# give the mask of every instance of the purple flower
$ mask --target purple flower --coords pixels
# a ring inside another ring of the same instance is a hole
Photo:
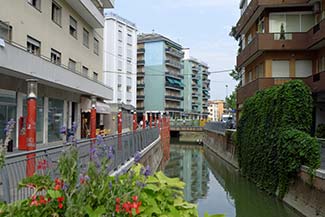
[[[134,161],[136,164],[140,162],[141,158],[141,156],[139,152],[137,151],[135,154]]]
[[[103,145],[104,144],[104,140],[102,136],[101,135],[97,135],[96,140],[97,145]]]
[[[151,172],[150,167],[151,166],[147,165],[143,173],[143,175],[147,176],[146,177],[150,176]]]
[[[78,126],[79,125],[75,122],[73,122],[72,126],[72,130],[74,134],[76,133]]]
[[[66,134],[67,132],[67,128],[64,126],[63,125],[60,129],[60,133],[62,134]]]
[[[95,154],[96,152],[96,148],[90,148],[90,152],[89,150],[90,154]]]
[[[108,159],[112,159],[114,156],[114,151],[112,146],[110,146],[108,152],[107,157]]]

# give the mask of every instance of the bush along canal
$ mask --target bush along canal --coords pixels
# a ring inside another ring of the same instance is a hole
[[[170,160],[164,170],[165,174],[170,177],[178,177],[186,183],[184,191],[185,199],[190,202],[197,203],[200,216],[204,216],[204,212],[215,213],[224,213],[228,217],[302,217],[297,212],[287,206],[281,201],[261,191],[252,183],[242,177],[236,169],[216,155],[210,149],[197,146],[193,144],[188,145],[174,144],[171,148]]]

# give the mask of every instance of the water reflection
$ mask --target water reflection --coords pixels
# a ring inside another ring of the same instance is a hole
[[[185,200],[192,202],[197,203],[200,216],[202,216],[206,210],[210,213],[224,213],[228,217],[296,217],[300,216],[281,202],[273,198],[258,190],[255,185],[247,181],[245,178],[241,177],[235,169],[209,150],[192,145],[171,145],[171,157],[169,162],[165,168],[166,175],[170,177],[178,177],[187,184],[184,190]]]

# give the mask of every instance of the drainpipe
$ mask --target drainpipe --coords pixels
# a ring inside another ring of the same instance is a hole
[[[38,90],[37,80],[33,79],[27,79],[27,114],[26,131],[26,135],[27,151],[31,151],[36,150],[36,128],[37,106],[37,88]],[[27,164],[26,173],[27,177],[33,176],[35,172],[35,159],[36,155],[34,154],[28,154],[27,157]]]

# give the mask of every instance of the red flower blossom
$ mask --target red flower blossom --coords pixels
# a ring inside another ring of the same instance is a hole
[[[120,202],[120,198],[118,196],[116,199],[116,203],[119,204]]]
[[[138,200],[138,196],[134,196],[132,197],[133,201],[137,201]]]
[[[64,197],[58,197],[57,200],[60,204],[61,203],[64,201]]]
[[[116,213],[119,213],[120,211],[120,205],[118,204],[116,204],[116,208],[115,209]]]
[[[61,186],[59,185],[55,185],[54,190],[58,190],[57,191],[61,189]]]
[[[63,208],[63,204],[61,203],[59,203],[58,208],[61,209]]]

